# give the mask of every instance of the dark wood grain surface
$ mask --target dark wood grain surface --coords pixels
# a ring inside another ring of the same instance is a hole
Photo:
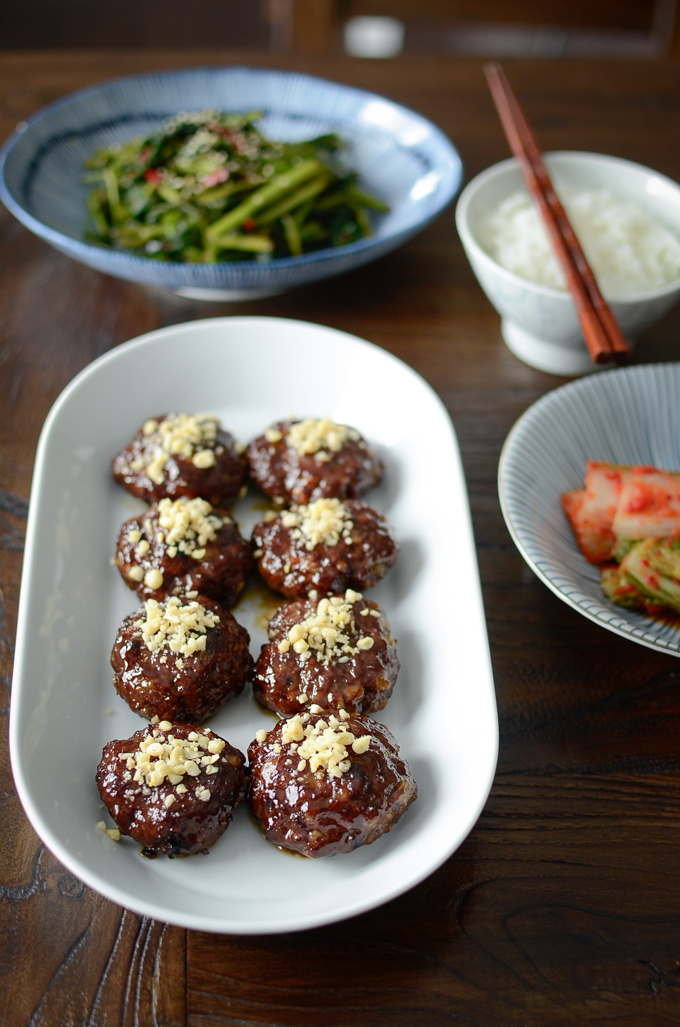
[[[3,728],[0,773],[0,1024],[42,1027],[181,1027],[274,1027],[449,1027],[455,1023],[495,1027],[560,1027],[574,1024],[666,1027],[680,1022],[680,662],[616,637],[585,620],[553,596],[523,563],[503,524],[496,491],[497,462],[504,436],[521,412],[562,380],[526,368],[503,347],[497,318],[477,285],[458,243],[452,208],[404,248],[354,274],[253,304],[203,305],[152,292],[90,271],[47,247],[0,210],[0,685]],[[468,839],[443,867],[418,887],[382,908],[331,927],[291,935],[246,938],[203,935],[149,921],[103,900],[62,868],[33,834],[14,792],[5,738],[23,534],[37,436],[51,403],[75,373],[95,357],[133,336],[163,325],[225,313],[294,316],[362,335],[407,361],[433,385],[448,407],[460,440],[471,501],[502,729],[498,771],[488,803]],[[680,65],[642,62],[508,62],[507,70],[544,147],[594,150],[631,158],[680,179]],[[433,118],[458,143],[469,177],[507,153],[478,62],[427,58],[385,63],[297,59],[295,66],[387,94]],[[42,105],[89,82],[145,69],[249,59],[242,54],[140,51],[0,56],[0,133]],[[680,310],[674,311],[640,340],[636,361],[675,359],[680,353]],[[250,55],[252,62],[286,65],[286,60]]]

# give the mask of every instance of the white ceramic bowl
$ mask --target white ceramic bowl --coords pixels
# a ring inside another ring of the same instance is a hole
[[[524,187],[518,163],[512,159],[494,165],[474,178],[464,189],[457,206],[456,221],[459,234],[470,263],[483,289],[502,318],[501,329],[504,340],[513,353],[525,362],[541,370],[562,375],[579,375],[596,369],[587,352],[572,299],[568,293],[528,281],[498,264],[480,245],[477,235],[481,219],[510,194]],[[608,189],[617,196],[631,201],[675,234],[680,236],[680,185],[644,166],[619,158],[592,153],[564,151],[545,154],[546,165],[557,189]],[[680,295],[679,279],[663,287],[612,301],[610,305],[625,335],[633,343],[637,334],[656,320],[674,304]]]

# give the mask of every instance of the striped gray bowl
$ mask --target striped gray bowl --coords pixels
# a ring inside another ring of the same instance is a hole
[[[46,107],[21,124],[0,150],[0,199],[26,227],[74,259],[115,276],[209,298],[255,298],[344,272],[366,263],[399,246],[433,219],[455,196],[462,180],[462,165],[455,147],[435,125],[420,115],[375,94],[295,72],[237,67],[194,69],[126,77],[76,92]],[[165,118],[184,110],[203,110],[209,108],[238,112],[257,110],[264,114],[258,126],[272,139],[295,141],[336,131],[346,144],[345,162],[358,172],[363,187],[390,205],[390,212],[375,219],[373,236],[348,245],[268,262],[170,263],[108,249],[85,241],[87,187],[83,184],[84,160],[100,147],[112,145],[159,128]]]
[[[502,451],[499,468],[499,494],[505,522],[522,556],[542,581],[565,602],[596,623],[620,635],[654,649],[680,656],[680,621],[673,616],[656,619],[613,605],[601,591],[599,570],[584,559],[560,505],[561,493],[582,486],[588,458],[623,464],[651,464],[668,470],[680,470],[680,364],[669,363],[612,370],[558,388],[531,406],[510,431]]]

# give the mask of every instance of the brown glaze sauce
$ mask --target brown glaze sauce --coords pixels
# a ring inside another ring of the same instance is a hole
[[[292,647],[282,654],[278,646],[292,627],[317,611],[317,601],[301,601],[284,604],[269,623],[269,643],[264,645],[256,665],[253,692],[259,702],[284,717],[303,712],[311,704],[316,704],[323,709],[336,710],[341,707],[352,713],[370,713],[383,709],[392,693],[399,669],[396,642],[392,637],[385,619],[376,603],[363,599],[353,604],[352,610],[355,628],[348,636],[350,646],[356,649],[359,638],[373,638],[373,648],[352,654],[345,664],[333,657],[326,666],[313,650],[308,661],[302,661]],[[379,612],[381,617],[361,614],[363,610]],[[299,702],[300,694],[307,696],[307,702]]]
[[[157,444],[140,429],[130,443],[112,460],[112,473],[117,482],[137,497],[148,502],[155,502],[166,496],[173,499],[183,495],[192,498],[202,497],[214,506],[227,505],[237,498],[247,476],[247,462],[245,456],[237,452],[233,435],[218,427],[215,440],[206,442],[204,448],[215,451],[215,465],[202,469],[195,466],[190,458],[183,458],[178,455],[169,457],[164,468],[164,481],[160,484],[153,482],[144,469],[136,471],[132,466],[135,461],[142,459],[147,466],[152,460]],[[161,423],[169,414],[163,414],[151,419]]]
[[[168,552],[168,546],[158,522],[159,514],[158,507],[155,502],[146,513],[132,518],[124,523],[119,533],[115,562],[126,584],[143,599],[154,598],[159,600],[171,594],[180,595],[192,590],[213,598],[226,607],[234,606],[244,585],[253,563],[250,544],[241,535],[237,525],[224,509],[213,508],[212,515],[224,521],[214,539],[205,543],[205,557],[199,560],[178,550],[172,558]],[[142,581],[137,581],[131,576],[138,567],[145,573],[156,568],[163,574],[162,585],[152,589]],[[138,550],[139,542],[130,542],[130,531],[141,531],[141,541],[148,543],[149,549],[141,556]]]
[[[352,716],[345,726],[358,737],[369,733],[372,738],[369,748],[360,755],[352,753],[350,769],[338,779],[313,773],[308,768],[297,771],[298,759],[286,744],[278,754],[274,747],[282,743],[282,721],[270,732],[264,742],[252,742],[248,750],[252,776],[250,806],[268,841],[278,846],[314,858],[336,855],[373,842],[392,827],[417,797],[417,785],[406,764],[399,756],[396,741],[384,726],[365,716]]]
[[[143,855],[152,858],[158,855],[178,856],[207,851],[227,828],[235,807],[247,798],[248,782],[243,753],[227,743],[215,765],[217,772],[209,776],[204,772],[189,781],[186,793],[180,795],[167,780],[161,786],[147,787],[124,778],[126,763],[118,754],[136,751],[150,729],[144,728],[125,740],[113,740],[105,745],[96,775],[97,786],[108,812],[123,834],[131,837],[143,846]],[[171,734],[177,738],[186,739],[192,730],[216,739],[214,733],[189,724],[175,724],[167,731],[156,730],[161,738]],[[196,784],[209,787],[211,797],[205,802],[196,796]],[[175,799],[169,809],[164,801],[171,793]]]
[[[271,588],[291,598],[307,598],[311,590],[316,590],[318,596],[339,594],[350,588],[362,592],[382,578],[397,559],[398,546],[384,517],[360,500],[347,500],[344,504],[350,513],[353,523],[351,545],[341,538],[337,545],[331,546],[319,543],[311,550],[307,550],[303,541],[293,538],[292,529],[284,527],[280,514],[272,520],[256,525],[253,531],[253,546],[255,552],[263,551],[258,560],[258,568],[263,578]]]
[[[120,695],[136,713],[148,719],[158,716],[159,720],[182,721],[199,723],[215,712],[225,700],[240,694],[246,683],[253,678],[253,661],[249,651],[249,634],[227,610],[205,596],[195,600],[219,617],[219,623],[206,631],[206,649],[187,656],[172,652],[168,646],[153,652],[149,651],[135,622],[144,617],[144,609],[139,610],[125,618],[120,628],[113,647],[111,662],[114,672],[113,684]]]
[[[328,461],[320,461],[315,454],[300,454],[285,440],[293,421],[280,421],[272,427],[284,437],[279,441],[270,443],[264,435],[251,442],[246,451],[252,480],[269,496],[279,501],[305,504],[315,499],[329,497],[342,499],[358,497],[378,483],[383,473],[383,466],[378,456],[359,435],[357,440],[348,439],[338,453],[333,453]]]

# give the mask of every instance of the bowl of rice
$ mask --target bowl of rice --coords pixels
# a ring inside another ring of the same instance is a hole
[[[563,151],[545,154],[546,166],[602,291],[629,342],[634,345],[636,336],[660,317],[680,298],[680,186],[669,178],[641,165],[611,156],[583,152]],[[550,373],[577,376],[597,369],[585,346],[574,304],[537,209],[527,191],[517,162],[512,158],[492,166],[469,182],[461,195],[455,215],[458,231],[469,261],[485,293],[500,314],[502,337],[512,352],[529,365]]]

